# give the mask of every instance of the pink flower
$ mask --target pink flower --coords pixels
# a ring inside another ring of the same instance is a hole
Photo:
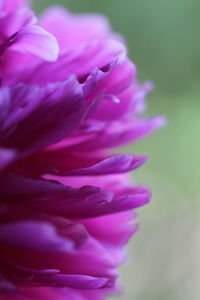
[[[63,300],[103,299],[111,293],[117,292],[117,266],[125,260],[124,246],[138,227],[132,210],[149,202],[151,193],[147,187],[133,185],[126,173],[141,166],[147,160],[146,156],[123,154],[114,154],[109,150],[145,136],[163,124],[163,118],[159,117],[147,119],[140,115],[145,107],[144,98],[151,88],[149,82],[140,87],[136,79],[136,68],[126,55],[126,48],[121,37],[112,32],[106,19],[96,15],[75,16],[61,8],[55,7],[45,12],[36,26],[36,17],[26,5],[26,1],[6,1],[0,0],[0,68],[1,75],[0,98],[0,264],[0,288],[2,300],[48,299]]]
[[[28,1],[8,0],[0,0],[0,60],[0,78],[6,82],[6,78],[12,75],[14,69],[18,70],[23,67],[26,67],[26,63],[30,63],[30,57],[26,57],[30,54],[35,55],[45,60],[49,61],[53,61],[57,58],[59,49],[55,37],[46,31],[40,26],[35,25],[37,20],[34,14],[25,4]],[[19,55],[20,52],[24,55]]]

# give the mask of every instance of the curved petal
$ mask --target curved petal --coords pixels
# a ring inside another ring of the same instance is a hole
[[[95,40],[88,43],[82,44],[72,50],[68,49],[61,55],[59,56],[58,60],[54,62],[49,64],[43,63],[38,64],[36,67],[30,68],[27,72],[26,68],[20,76],[20,80],[26,83],[43,85],[50,82],[60,81],[65,80],[72,74],[76,75],[81,82],[84,77],[89,75],[92,69],[96,68],[96,67],[100,69],[105,67],[114,61],[119,60],[117,61],[123,60],[126,52],[124,45],[114,40],[108,38],[101,40]],[[37,76],[32,76],[33,72],[37,72]]]
[[[0,27],[1,29],[0,34],[5,40],[5,38],[9,38],[14,34],[18,32],[22,27],[32,24],[36,23],[37,20],[33,12],[33,11],[28,8],[23,6],[24,7],[21,7],[0,18]],[[16,1],[12,1],[13,3]]]
[[[20,222],[16,222],[1,224],[0,227],[0,243],[11,245],[19,248],[26,249],[30,249],[35,251],[54,252],[73,252],[73,242],[68,239],[58,235],[53,225],[49,223],[42,222],[28,221],[22,221]]]
[[[119,154],[111,156],[103,157],[97,154],[92,156],[90,152],[84,155],[84,156],[79,153],[68,152],[66,149],[59,149],[54,151],[48,151],[35,155],[30,158],[20,162],[21,171],[28,175],[36,176],[44,174],[54,174],[60,176],[95,176],[124,173],[128,172],[140,167],[142,165],[148,160],[148,156],[144,156],[125,154]],[[18,163],[13,170],[18,170]]]
[[[89,176],[93,175],[114,174],[122,173],[126,172],[131,171],[141,166],[148,158],[147,156],[141,156],[120,154],[107,158],[103,159],[91,166],[83,168],[77,169],[72,170],[64,172],[65,175],[81,175],[85,175]]]
[[[9,260],[5,260],[0,263],[2,273],[6,273],[7,277],[10,278],[15,277],[14,281],[19,285],[34,286],[47,286],[66,287],[78,289],[89,290],[97,289],[106,287],[108,280],[107,278],[100,277],[100,278],[92,276],[75,274],[61,274],[59,270],[53,269],[40,270],[34,269],[29,268],[18,265]],[[5,285],[6,281],[5,280],[1,283]],[[7,286],[8,287],[8,281]]]
[[[108,287],[114,286],[115,281],[117,277],[116,264],[114,259],[111,254],[104,246],[104,245],[93,238],[89,238],[82,248],[77,251],[70,253],[48,251],[44,252],[27,251],[27,249],[23,249],[15,248],[15,251],[7,250],[6,257],[9,261],[13,261],[15,264],[24,266],[25,268],[29,268],[39,270],[59,270],[60,274],[67,275],[69,274],[74,275],[85,275],[94,277],[107,279],[106,285],[104,279],[104,284]]]
[[[9,112],[8,112],[2,127],[2,133],[0,139],[1,144],[10,147],[14,146],[20,152],[24,155],[28,155],[42,148],[57,142],[73,130],[71,129],[78,127],[85,113],[85,103],[82,94],[81,86],[73,76],[69,80],[48,85],[42,88],[20,84],[10,87],[9,91],[12,102],[10,102]],[[3,100],[7,101],[6,96]]]
[[[165,125],[165,117],[161,116],[145,119],[141,118],[132,120],[113,122],[106,126],[107,125],[101,123],[99,124],[95,121],[88,124],[88,133],[82,133],[82,141],[80,138],[80,141],[68,146],[68,151],[78,152],[80,148],[82,152],[87,152],[96,151],[100,149],[107,149],[120,146],[130,142],[135,142],[139,139],[150,134],[155,130]],[[81,134],[80,130],[78,133]],[[98,143],[96,142],[98,139]]]
[[[63,8],[58,6],[54,6],[47,9],[42,15],[39,24],[48,31],[52,33],[58,40],[60,46],[63,51],[71,47],[79,45],[84,42],[90,42],[94,39],[106,37],[109,33],[111,36],[111,29],[107,19],[103,16],[95,14],[86,14],[76,15],[72,14]],[[64,30],[60,30],[61,27]]]
[[[82,219],[89,218],[93,218],[99,216],[116,213],[133,209],[143,205],[149,202],[151,198],[151,193],[149,189],[143,186],[138,186],[130,188],[121,188],[120,192],[116,192],[115,196],[113,191],[102,191],[92,194],[93,193],[81,197],[81,191],[83,191],[83,188],[77,189],[77,197],[70,196],[70,193],[54,193],[52,192],[48,194],[38,196],[31,199],[27,204],[35,209],[61,216],[68,218]]]
[[[10,49],[21,52],[26,52],[32,54],[41,58],[44,60],[51,61],[55,61],[58,57],[59,52],[59,48],[56,40],[54,36],[49,33],[42,28],[38,26],[34,25],[30,25],[23,28],[22,28],[18,31],[15,42],[10,46]]]

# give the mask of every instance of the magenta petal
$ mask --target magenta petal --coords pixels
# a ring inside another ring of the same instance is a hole
[[[19,194],[20,197],[24,196],[29,197],[27,196],[32,196],[44,193],[56,191],[64,191],[67,189],[65,186],[58,183],[53,182],[45,180],[35,180],[30,178],[26,178],[13,173],[5,173],[3,177],[1,178],[0,179],[1,193],[5,196],[11,196],[13,195],[16,199]]]
[[[48,223],[43,222],[25,221],[16,222],[1,224],[0,227],[0,242],[6,244],[11,245],[19,248],[35,250],[35,251],[56,252],[71,252],[73,249],[73,244],[71,240],[62,237],[57,234],[54,226]]]
[[[17,285],[40,285],[39,283],[41,278],[47,278],[55,275],[59,273],[59,270],[54,269],[38,270],[22,266],[17,264],[12,261],[7,259],[4,259],[0,261],[1,271],[4,277],[13,281]]]
[[[21,6],[23,6],[28,5],[29,1],[30,0],[18,0],[12,1],[14,0],[1,0],[0,3],[0,9],[7,13],[11,12],[15,10]]]
[[[16,152],[13,150],[12,149],[0,148],[0,171],[1,171],[5,168],[14,160],[16,156]]]
[[[165,120],[161,117],[148,119],[142,115],[146,106],[145,99],[152,87],[152,83],[139,84],[136,77],[136,67],[127,56],[126,46],[119,35],[112,32],[109,22],[104,17],[93,14],[75,15],[61,8],[54,7],[47,11],[38,23],[33,12],[27,6],[27,0],[0,0],[0,286],[1,300],[105,300],[111,294],[119,292],[117,280],[118,275],[117,268],[126,258],[125,245],[138,228],[135,209],[149,202],[151,198],[151,192],[147,187],[134,185],[127,173],[141,166],[149,157],[112,152],[112,148],[137,140],[163,125]]]
[[[77,251],[71,254],[59,253],[61,254],[45,253],[40,252],[40,255],[37,255],[37,259],[32,262],[28,261],[30,255],[26,257],[27,264],[34,264],[34,268],[38,268],[39,265],[42,270],[44,265],[50,269],[52,268],[59,269],[61,274],[86,275],[99,278],[106,278],[110,280],[106,283],[107,287],[109,283],[113,285],[117,277],[116,267],[115,262],[111,254],[106,249],[103,244],[91,237],[87,241],[82,248]],[[23,258],[18,257],[19,261]]]
[[[119,213],[110,215],[107,215],[99,217],[87,219],[84,219],[83,222],[84,225],[90,234],[96,238],[104,241],[107,245],[111,245],[115,247],[123,247],[128,241],[132,235],[137,229],[138,226],[136,218],[134,214],[134,217],[132,212],[128,211],[128,212]],[[112,224],[114,226],[109,226]]]
[[[100,278],[86,275],[70,274],[61,274],[59,270],[53,269],[39,270],[21,266],[14,263],[10,261],[3,261],[1,264],[1,268],[3,273],[7,270],[8,279],[13,274],[15,274],[15,281],[19,284],[23,285],[24,284],[32,286],[44,286],[42,285],[48,286],[67,287],[79,289],[96,289],[105,287],[107,282],[108,282],[108,278]],[[5,279],[2,283],[6,284]],[[1,288],[1,280],[0,282],[0,286]],[[7,284],[8,285],[9,281]]]
[[[125,188],[120,191],[120,195],[115,195],[110,191],[101,191],[93,193],[91,192],[84,195],[83,188],[79,189],[73,189],[76,191],[75,195],[68,193],[51,193],[39,196],[35,198],[28,202],[28,206],[38,209],[54,214],[68,218],[78,218],[82,219],[87,218],[91,218],[103,215],[111,214],[124,211],[133,209],[143,205],[149,202],[151,198],[151,191],[147,188],[143,186],[138,186],[130,188]],[[84,187],[89,191],[91,188]],[[84,200],[84,206],[81,204]],[[80,201],[81,197],[83,201]]]
[[[109,203],[113,197],[113,192],[104,190],[94,186],[83,186],[79,188],[74,188],[45,180],[37,180],[29,179],[17,176],[14,174],[5,174],[5,176],[0,179],[0,184],[2,187],[2,193],[3,197],[12,201],[9,205],[16,205],[18,199],[23,207],[24,208],[33,208],[39,211],[44,211],[52,213],[54,215],[61,216],[76,217],[76,210],[79,217],[82,207],[82,203],[85,202],[85,208],[81,214],[83,217],[85,212],[87,215],[93,215],[96,211],[87,211],[87,208],[93,208],[100,206],[99,214],[101,211],[101,207],[103,203]],[[66,224],[61,219],[61,224],[66,225],[67,227],[67,232],[70,231],[78,230],[78,222],[77,224],[77,230],[73,224]],[[7,183],[8,179],[10,182],[10,190]],[[20,213],[16,210],[16,216]],[[26,188],[22,189],[24,185]],[[58,227],[59,225],[59,219],[58,221]]]
[[[111,294],[111,289],[104,289],[106,288],[101,289],[85,290],[66,288],[61,288],[59,289],[51,287],[29,287],[19,293],[20,298],[16,299],[17,300],[48,300],[46,299],[55,300],[105,300],[106,294],[107,296],[110,292]],[[6,298],[2,298],[2,300],[16,300],[14,299]],[[30,299],[29,294],[32,298]],[[112,292],[113,294],[113,290],[112,288]]]
[[[86,97],[89,96],[89,98],[95,97],[101,95],[101,91],[94,93],[96,94],[91,94],[102,80],[107,77],[110,72],[115,64],[116,62],[114,61],[107,65],[105,69],[103,67],[103,70],[96,68],[93,69],[84,81],[83,84],[83,88],[84,94]]]
[[[105,39],[101,40],[95,40],[90,43],[83,44],[79,46],[75,49],[70,50],[66,49],[66,50],[63,54],[59,56],[58,60],[50,64],[42,63],[34,68],[29,70],[31,73],[30,75],[25,69],[22,75],[21,81],[31,84],[36,84],[43,85],[47,83],[66,80],[71,74],[75,74],[81,82],[84,77],[89,75],[92,69],[96,68],[96,67],[100,69],[107,66],[114,61],[118,60],[119,62],[125,55],[126,51],[124,45],[111,39]],[[31,74],[36,72],[37,73],[36,77],[31,76]]]
[[[77,175],[77,176],[81,175],[85,175],[89,176],[94,175],[99,175],[128,172],[135,169],[141,166],[148,158],[147,156],[125,155],[119,154],[102,160],[96,164],[86,168],[76,169],[69,171],[65,172],[65,175]]]
[[[67,219],[60,216],[56,216],[54,217],[50,216],[50,220],[54,222],[54,223],[58,229],[59,234],[73,241],[75,249],[77,250],[84,246],[89,237],[88,233],[83,224],[80,222],[75,221],[75,222],[70,221]]]
[[[125,144],[131,142],[135,142],[143,137],[148,135],[157,129],[165,125],[165,118],[161,116],[151,118],[147,119],[140,118],[142,119],[135,120],[134,124],[129,120],[126,122],[113,122],[112,124],[105,126],[102,122],[94,120],[88,125],[87,132],[85,132],[85,140],[83,138],[79,143],[69,146],[69,151],[78,152],[80,148],[82,152],[95,151],[101,149],[108,149],[112,147],[117,147]],[[84,138],[84,133],[83,133],[82,132]],[[95,141],[98,140],[98,143]]]
[[[48,31],[55,35],[58,40],[60,46],[63,50],[70,47],[73,47],[85,42],[90,42],[94,39],[106,37],[109,32],[110,34],[110,25],[107,19],[103,16],[95,14],[90,14],[74,15],[69,12],[65,9],[59,6],[55,6],[46,10],[42,15],[40,21],[40,25]],[[60,28],[64,28],[64,31],[60,30]]]
[[[15,42],[14,42],[10,48],[16,51],[22,52],[26,52],[32,54],[41,58],[48,61],[54,61],[58,58],[59,48],[57,42],[54,36],[53,36],[40,27],[35,25],[29,25],[21,29],[17,34]]]
[[[34,282],[31,283],[35,277],[37,285],[45,285],[45,282],[42,284],[42,279],[49,281],[49,285],[61,285],[66,284],[65,277],[62,275],[83,275],[83,280],[86,274],[85,288],[91,279],[91,287],[95,288],[95,285],[100,287],[113,287],[117,278],[116,265],[115,261],[111,254],[104,246],[104,245],[97,240],[90,238],[79,251],[71,253],[45,252],[31,252],[15,248],[15,252],[10,252],[10,255],[16,264],[13,267],[12,265],[4,267],[4,271],[12,269],[12,273],[17,275],[17,269],[22,281],[28,277],[30,278],[30,279],[27,285],[34,284]],[[7,264],[7,261],[3,261],[3,265]],[[19,268],[22,264],[26,267]],[[43,271],[43,270],[46,270],[46,276]],[[8,263],[12,259],[8,258]],[[56,274],[56,270],[61,272]],[[81,280],[80,276],[76,280]],[[31,273],[35,276],[30,277]],[[52,270],[55,273],[48,272]],[[33,271],[35,270],[41,271],[39,272]],[[50,276],[52,276],[52,284],[51,280]],[[98,281],[98,279],[102,279],[102,281]],[[31,269],[34,269],[32,272]]]
[[[136,215],[129,211],[109,215],[93,218],[83,220],[84,226],[88,229],[89,234],[93,236],[102,242],[112,254],[114,258],[117,265],[124,263],[127,257],[126,251],[124,250],[124,246],[128,243],[129,239],[136,233],[138,229],[138,225]]]
[[[34,210],[47,212],[51,214],[68,218],[92,218],[98,216],[116,213],[136,208],[149,202],[151,197],[151,191],[144,186],[128,187],[119,187],[115,194],[108,190],[100,190],[99,188],[92,186],[83,186],[80,188],[73,188],[47,181],[27,179],[19,177],[14,174],[5,174],[4,178],[0,182],[2,189],[2,193],[11,200],[15,200],[19,199],[23,208],[27,205],[29,209],[33,208]],[[85,234],[83,230],[79,225],[82,224],[71,224],[58,219],[55,219],[57,227],[62,229],[62,233],[64,236],[71,237],[75,242],[82,236],[81,240],[85,240]],[[9,179],[11,190],[8,190],[6,183]],[[35,187],[35,191],[31,192],[33,187]],[[22,189],[23,185],[27,188]],[[84,201],[84,207],[82,204]]]
[[[29,86],[21,84],[14,86],[9,89],[10,97],[12,99],[7,116],[2,129],[4,133],[0,138],[0,142],[8,147],[12,147],[12,145],[25,155],[30,154],[44,147],[59,141],[61,139],[75,127],[79,125],[83,117],[85,110],[85,104],[82,94],[82,90],[79,84],[75,78],[71,77],[70,79],[64,82],[60,82],[45,86],[43,89],[36,86]],[[7,97],[3,98],[7,101]],[[36,120],[41,120],[38,122],[34,121]],[[18,126],[14,126],[17,122]]]
[[[22,161],[20,164],[21,171],[30,176],[38,176],[44,174],[55,174],[61,176],[82,176],[105,175],[112,174],[125,173],[133,170],[139,167],[143,164],[148,160],[148,156],[144,156],[125,154],[121,154],[105,157],[99,156],[90,156],[87,152],[84,156],[78,152],[77,153],[69,152],[65,148],[56,150],[48,151],[34,155],[31,159]],[[15,172],[18,169],[18,164],[16,164]]]
[[[49,276],[40,276],[39,281],[41,284],[45,285],[61,287],[68,287],[78,289],[97,289],[105,287],[108,280],[107,278],[100,278],[84,275],[75,275],[59,274],[55,274],[57,275]]]
[[[37,20],[34,14],[30,9],[25,7],[22,7],[8,14],[1,18],[0,19],[0,27],[4,28],[3,29],[2,32],[0,32],[3,36],[3,38],[9,38],[13,35],[17,33],[22,27],[32,24],[36,23]]]

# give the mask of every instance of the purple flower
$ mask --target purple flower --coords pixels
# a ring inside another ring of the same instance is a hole
[[[103,299],[111,293],[118,292],[117,277],[117,266],[123,262],[126,256],[124,246],[137,228],[136,218],[131,210],[149,202],[152,194],[147,187],[132,185],[127,173],[141,166],[147,160],[146,156],[123,154],[113,154],[110,149],[138,140],[162,125],[164,120],[160,117],[145,119],[141,114],[145,107],[145,97],[151,88],[149,82],[140,87],[136,79],[136,68],[126,55],[126,48],[122,38],[112,32],[106,19],[97,15],[85,15],[75,16],[61,8],[55,7],[45,12],[38,23],[33,13],[24,1],[0,0],[0,195],[0,289],[2,300],[47,300],[66,300]]]

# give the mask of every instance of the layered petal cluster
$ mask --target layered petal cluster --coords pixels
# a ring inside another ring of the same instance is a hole
[[[161,117],[145,118],[141,115],[145,107],[145,97],[152,87],[150,83],[139,85],[136,78],[136,67],[127,57],[125,44],[120,36],[112,32],[106,19],[98,15],[74,15],[57,6],[46,11],[38,21],[25,0],[0,0],[0,293],[1,300],[71,300],[104,299],[111,293],[118,292],[117,281],[117,266],[125,260],[124,246],[137,228],[136,218],[132,210],[150,201],[151,193],[147,187],[133,185],[126,173],[141,166],[147,160],[146,156],[126,154],[119,154],[111,149],[142,138],[164,124]]]

